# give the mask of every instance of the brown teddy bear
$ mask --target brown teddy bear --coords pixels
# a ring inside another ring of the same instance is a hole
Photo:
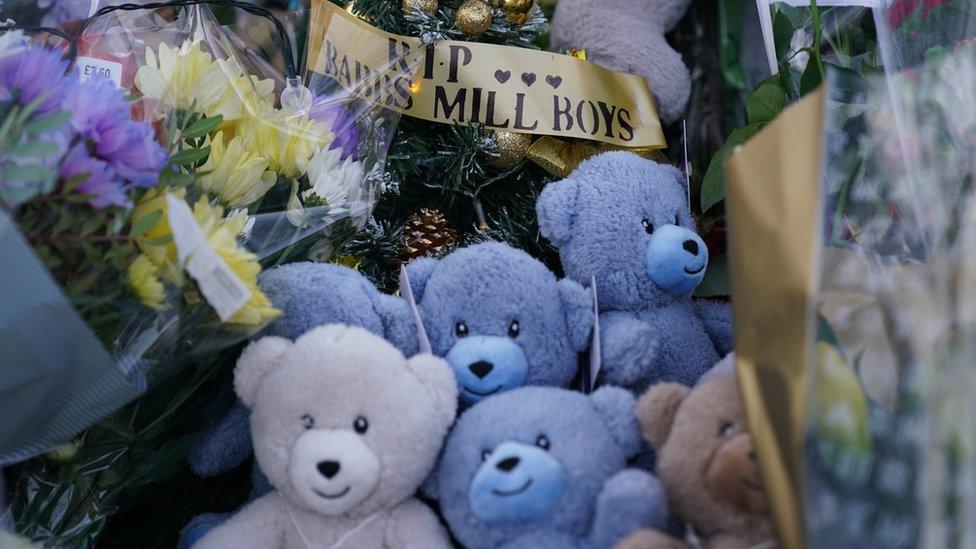
[[[635,412],[644,432],[644,436],[657,452],[657,473],[666,493],[671,511],[690,526],[690,533],[698,538],[702,547],[730,549],[776,546],[766,495],[763,486],[753,440],[748,430],[733,366],[733,356],[729,355],[693,389],[674,383],[656,384],[639,400]],[[656,531],[641,530],[621,541],[616,549],[676,548],[690,545]]]

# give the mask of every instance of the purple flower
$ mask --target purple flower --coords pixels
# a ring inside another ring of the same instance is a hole
[[[38,99],[42,99],[36,111],[37,115],[46,115],[59,109],[64,99],[66,92],[64,80],[69,63],[63,59],[60,51],[37,47],[32,47],[0,59],[0,100],[8,100],[15,98],[19,104],[25,106]]]
[[[308,117],[327,125],[335,136],[330,149],[342,149],[342,160],[356,156],[361,135],[355,117],[337,100],[327,97],[320,97],[315,100]]]
[[[49,9],[42,19],[42,25],[52,27],[59,27],[66,23],[80,20],[87,17],[89,9],[89,2],[85,0],[37,0],[37,7],[40,9]]]
[[[166,152],[156,141],[151,126],[131,120],[131,106],[122,92],[106,79],[96,78],[85,82],[74,85],[65,102],[65,108],[72,112],[71,126],[86,143],[92,156],[106,163],[118,177],[135,186],[147,188],[154,185],[166,160]]]
[[[90,156],[83,142],[79,143],[70,150],[63,160],[60,167],[60,177],[66,181],[81,177],[82,181],[76,187],[77,192],[92,197],[88,204],[96,208],[105,208],[109,206],[127,206],[129,202],[124,188],[116,174],[105,162]]]

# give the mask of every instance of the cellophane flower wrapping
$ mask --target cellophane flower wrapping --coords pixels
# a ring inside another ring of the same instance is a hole
[[[958,547],[976,545],[976,402],[972,397],[976,388],[976,230],[976,46],[971,42],[973,16],[964,14],[940,29],[925,26],[942,9],[959,9],[958,3],[918,4],[909,16],[892,18],[880,34],[892,41],[885,45],[903,68],[867,80],[852,74],[833,74],[826,121],[823,246],[817,302],[818,326],[808,422],[805,513],[809,546]],[[910,32],[901,28],[907,25],[923,25]]]
[[[43,47],[12,31],[0,36],[0,245],[21,253],[4,258],[0,288],[6,296],[19,296],[20,307],[5,316],[0,348],[23,351],[1,368],[0,402],[24,413],[0,421],[0,465],[48,452],[12,470],[12,521],[19,532],[48,544],[73,546],[94,542],[116,502],[178,469],[190,442],[189,428],[173,416],[203,412],[180,408],[210,380],[230,349],[258,332],[281,314],[259,288],[261,270],[287,262],[330,259],[343,241],[365,225],[386,185],[385,156],[400,116],[370,96],[361,96],[324,81],[302,82],[302,66],[290,76],[281,34],[270,23],[261,36],[272,39],[273,53],[222,25],[204,5],[180,9],[114,11],[85,23],[70,22],[65,29],[83,29],[75,43],[75,63],[68,61],[68,48]],[[110,417],[103,417],[158,385],[164,386]],[[30,299],[42,285],[44,299]]]

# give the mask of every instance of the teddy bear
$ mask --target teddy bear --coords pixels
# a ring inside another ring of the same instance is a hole
[[[485,399],[463,412],[447,441],[436,473],[424,489],[440,503],[444,517],[455,537],[467,548],[608,548],[635,529],[663,527],[667,514],[665,498],[659,482],[648,472],[627,468],[627,460],[640,449],[640,430],[633,414],[635,399],[628,390],[606,386],[589,395],[553,387],[523,387]]]
[[[680,54],[668,44],[664,35],[676,26],[692,2],[688,0],[558,0],[552,21],[550,42],[554,50],[584,49],[589,60],[615,71],[639,75],[647,80],[654,95],[660,118],[667,123],[677,121],[682,115],[690,97],[691,75]]]
[[[340,325],[317,327],[294,341],[270,335],[249,345],[239,359],[234,372],[234,387],[241,401],[249,407],[255,458],[275,490],[256,500],[210,532],[195,545],[199,549],[237,547],[346,547],[353,548],[385,547],[450,548],[450,538],[434,513],[423,503],[411,497],[430,472],[456,414],[457,386],[448,364],[428,354],[408,359],[390,343],[364,329]]]
[[[537,211],[542,234],[557,248],[567,277],[580,282],[595,279],[599,299],[602,360],[601,382],[627,387],[639,393],[654,382],[673,381],[691,386],[721,357],[732,350],[731,316],[728,304],[692,298],[692,294],[704,276],[709,260],[708,249],[699,235],[689,206],[684,175],[673,167],[647,160],[628,152],[608,152],[584,161],[567,179],[547,185],[537,202]]]
[[[635,412],[646,439],[658,454],[657,471],[672,511],[689,525],[692,532],[701,539],[703,548],[743,549],[775,545],[768,500],[764,489],[754,443],[748,429],[735,373],[733,355],[729,355],[693,389],[674,383],[663,383],[654,386],[639,399]],[[691,546],[657,531],[643,530],[632,534],[617,545],[617,549],[647,549]]]
[[[568,386],[576,375],[578,354],[587,348],[594,321],[591,294],[572,280],[558,280],[540,261],[503,243],[487,242],[460,249],[442,259],[421,258],[407,265],[413,292],[435,355],[447,358],[458,378],[461,404],[469,405],[489,394],[526,384]],[[342,323],[361,327],[387,339],[409,357],[418,350],[418,330],[407,300],[381,293],[358,271],[334,264],[298,263],[269,270],[259,277],[261,288],[283,315],[268,328],[269,334],[294,340],[313,327],[331,323]],[[252,455],[247,407],[239,403],[202,431],[188,458],[192,469],[202,477],[216,476],[236,468]],[[183,548],[230,515],[208,514],[196,517],[183,529]],[[253,469],[251,498],[263,495],[271,488],[258,468]]]

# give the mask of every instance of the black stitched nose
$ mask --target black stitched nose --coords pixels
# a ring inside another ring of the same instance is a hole
[[[489,362],[485,361],[479,361],[474,363],[469,366],[470,371],[480,379],[482,379],[490,373],[493,369],[493,364]]]
[[[330,479],[338,473],[340,469],[340,463],[335,461],[322,461],[317,464],[317,467],[320,473],[328,479]]]
[[[688,252],[693,255],[697,256],[699,252],[699,246],[697,242],[693,240],[686,240],[683,244],[683,248]]]
[[[508,472],[514,469],[520,463],[520,458],[516,457],[510,457],[500,461],[496,464],[496,468],[504,472]]]

